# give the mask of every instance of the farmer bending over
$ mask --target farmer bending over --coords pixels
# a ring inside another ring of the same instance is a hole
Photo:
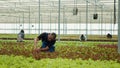
[[[107,38],[111,39],[112,37],[112,36],[109,32],[107,35]]]
[[[82,41],[86,41],[87,39],[85,35],[83,33],[80,37],[81,42]]]
[[[55,50],[55,46],[54,45],[56,41],[56,34],[54,33],[47,33],[45,32],[41,34],[36,38],[34,40],[34,50],[38,51],[38,52],[43,51],[47,52],[45,51],[50,52],[54,52]],[[39,48],[37,48],[37,45],[39,40],[43,41],[42,42],[42,46]]]
[[[22,29],[18,34],[17,38],[17,42],[23,42],[25,34],[24,35],[24,30]]]

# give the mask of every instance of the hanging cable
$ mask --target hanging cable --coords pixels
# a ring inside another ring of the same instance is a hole
[[[95,10],[93,15],[93,19],[97,19],[98,18],[97,9],[97,0],[95,0]]]
[[[73,15],[77,15],[78,13],[77,2],[77,0],[74,0],[74,6],[73,11]]]

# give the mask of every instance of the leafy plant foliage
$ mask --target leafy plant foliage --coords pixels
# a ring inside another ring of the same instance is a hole
[[[57,58],[53,59],[45,58],[47,59],[36,60],[30,57],[26,58],[22,56],[15,56],[11,55],[11,56],[4,55],[0,55],[0,68],[59,68],[57,67],[62,68],[119,68],[120,66],[120,64],[114,61],[105,61],[107,60],[102,61],[100,60],[94,61],[90,59],[86,60],[78,59],[72,60],[74,59],[69,59]]]
[[[96,46],[69,46],[69,44],[65,46],[56,46],[56,51],[52,53],[46,52],[39,52],[39,53],[33,50],[32,47],[34,45],[29,42],[26,43],[22,42],[24,43],[6,42],[2,42],[0,48],[0,55],[10,55],[19,56],[32,57],[38,60],[46,58],[50,58],[53,59],[58,58],[71,59],[75,59],[73,60],[77,59],[82,58],[80,59],[87,60],[91,59],[94,60],[109,60],[109,61],[111,60],[116,61],[120,63],[120,55],[117,51],[117,45],[113,44],[115,45],[110,44],[108,45],[99,44]]]

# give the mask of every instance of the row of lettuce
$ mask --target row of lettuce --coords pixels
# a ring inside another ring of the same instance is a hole
[[[0,41],[0,68],[119,68],[120,66],[120,54],[117,53],[117,43],[115,42],[83,42],[69,41],[65,41],[57,42],[56,45],[56,52],[52,53],[42,53],[34,54],[33,55],[32,50],[34,43],[30,41],[27,41],[20,43],[17,42],[12,40],[13,41]],[[39,47],[40,45],[42,43],[39,43]],[[38,59],[40,60],[35,60]]]
[[[13,55],[9,56],[5,55],[0,55],[0,68],[119,68],[120,66],[120,64],[115,61],[109,61],[103,60],[105,61],[99,61],[101,60],[94,61],[90,59],[89,60],[75,59],[76,60],[70,59],[65,59],[59,58],[53,59],[45,58],[47,59],[36,60],[30,57],[27,58],[22,56],[11,56]]]

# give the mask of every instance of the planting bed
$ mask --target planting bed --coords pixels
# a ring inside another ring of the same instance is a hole
[[[109,41],[114,42],[112,41],[117,42],[118,38],[118,36],[117,35],[113,35],[111,39],[109,39],[105,36],[107,35],[101,35],[103,36],[99,35],[88,35],[87,37],[87,41]],[[69,40],[74,41],[80,41],[79,37],[81,36],[78,34],[69,34],[67,35],[60,35],[61,40],[66,41],[71,41]],[[17,36],[17,34],[0,34],[0,39],[3,40],[16,40]],[[37,34],[25,34],[25,40],[32,40],[39,35]],[[57,38],[58,40],[58,37]]]
[[[33,41],[27,41],[19,43],[13,40],[4,40],[0,41],[0,68],[42,68],[40,67],[45,68],[119,68],[120,66],[120,54],[117,53],[117,43],[112,42],[82,42],[70,41],[64,42],[66,41],[60,42],[56,42],[56,51],[52,53],[46,52],[42,52],[36,53],[38,52],[33,51]],[[38,46],[40,46],[41,42],[40,42]]]
[[[22,56],[20,55],[27,57],[32,57],[36,59],[51,58],[63,58],[72,59],[76,59],[80,58],[84,60],[92,59],[93,60],[111,60],[115,61],[120,62],[120,54],[117,53],[117,45],[115,44],[100,44],[88,46],[79,46],[81,45],[74,46],[74,44],[72,44],[72,46],[68,44],[69,45],[62,46],[61,47],[59,43],[59,46],[56,46],[56,51],[52,53],[46,52],[42,52],[38,53],[32,50],[33,48],[33,41],[32,43],[30,42],[24,42],[20,43],[14,42],[1,42],[0,47],[0,55],[12,55],[19,56],[17,55]]]
[[[36,60],[30,57],[26,58],[22,56],[15,56],[11,55],[13,56],[0,55],[0,68],[119,68],[120,66],[120,64],[114,61],[105,61],[107,60],[102,61],[100,60],[94,61],[90,59],[88,60],[77,59],[73,60],[74,59],[69,59],[57,58],[53,59],[45,58],[47,59]]]

